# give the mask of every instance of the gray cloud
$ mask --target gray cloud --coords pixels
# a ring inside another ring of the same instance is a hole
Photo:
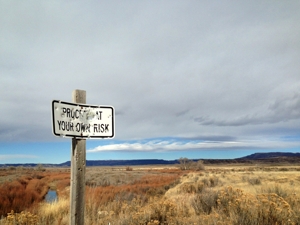
[[[209,135],[205,136],[201,136],[189,137],[180,137],[180,140],[185,141],[193,141],[206,142],[204,141],[211,142],[219,141],[226,142],[232,142],[237,141],[237,138],[233,136],[219,135],[221,136],[213,135],[207,136]]]
[[[135,1],[130,4],[118,1],[100,2],[89,0],[84,2],[76,1],[61,1],[41,2],[32,0],[24,2],[0,1],[0,52],[1,136],[0,141],[51,141],[56,140],[51,133],[51,103],[53,99],[71,101],[71,92],[75,89],[87,90],[87,102],[91,104],[113,105],[116,112],[116,139],[127,140],[167,136],[182,137],[214,137],[214,141],[229,139],[239,140],[246,136],[250,138],[259,134],[265,137],[295,135],[300,123],[299,114],[299,100],[300,18],[298,1],[280,2],[240,2],[224,1],[220,3],[195,1],[181,1],[147,2]]]
[[[250,115],[248,114],[240,116],[239,117],[227,120],[218,120],[212,119],[208,116],[204,116],[193,119],[200,124],[203,125],[229,126],[235,126],[254,125],[268,123],[277,123],[286,122],[292,120],[296,120],[300,118],[300,94],[299,92],[289,96],[285,96],[281,97],[270,104],[267,110],[264,114],[255,113]]]

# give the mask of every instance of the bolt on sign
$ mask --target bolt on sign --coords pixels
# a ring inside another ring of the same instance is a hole
[[[53,134],[57,136],[66,137],[73,137],[86,139],[87,138],[114,138],[114,108],[111,106],[107,106],[89,105],[76,103],[72,103],[55,100],[52,103],[52,122]]]

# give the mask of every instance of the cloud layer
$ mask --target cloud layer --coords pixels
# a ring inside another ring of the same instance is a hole
[[[39,157],[34,155],[20,154],[11,154],[9,155],[0,155],[0,161],[5,161],[15,159],[34,159]]]
[[[261,113],[255,112],[252,114],[248,114],[239,116],[239,117],[227,120],[218,120],[212,119],[208,116],[204,117],[199,117],[195,118],[195,121],[202,125],[230,126],[258,125],[259,124],[271,124],[275,123],[286,122],[294,120],[299,120],[300,116],[300,92],[296,92],[291,96],[284,96],[277,99],[269,105],[265,111]]]
[[[88,153],[102,152],[107,151],[114,151],[141,152],[139,151],[145,152],[149,151],[154,152],[165,152],[180,151],[189,150],[196,151],[207,150],[230,149],[236,149],[240,150],[249,149],[275,149],[290,148],[294,148],[300,145],[300,141],[287,142],[284,140],[262,140],[264,139],[256,140],[251,140],[229,141],[196,141],[178,140],[165,140],[163,141],[159,140],[155,140],[144,142],[126,142],[117,144],[113,144],[103,145],[87,150]]]
[[[87,90],[87,103],[101,105],[113,105],[116,112],[116,140],[124,140],[125,144],[114,144],[107,146],[100,146],[94,150],[118,149],[135,150],[144,149],[149,151],[163,149],[239,148],[250,147],[254,143],[242,140],[268,140],[269,146],[295,146],[287,141],[271,141],[282,140],[286,137],[298,137],[300,124],[300,38],[300,5],[298,1],[280,2],[257,1],[245,2],[222,1],[218,3],[197,1],[171,1],[155,2],[134,1],[130,4],[118,1],[103,2],[90,0],[86,1],[31,1],[22,2],[6,1],[0,2],[0,91],[1,97],[0,142],[31,141],[56,141],[51,132],[51,103],[53,99],[71,101],[71,92],[75,89]],[[129,144],[125,141],[167,137],[197,139],[200,135],[207,138],[199,142]],[[213,138],[231,136],[231,141],[220,140],[209,141]],[[255,142],[254,146],[265,146],[263,142]]]

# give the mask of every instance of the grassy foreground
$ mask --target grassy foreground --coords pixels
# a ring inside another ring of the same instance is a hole
[[[187,224],[217,224],[236,225],[240,224],[249,225],[269,225],[300,224],[300,166],[233,166],[227,165],[225,166],[206,166],[206,171],[183,171],[176,169],[158,169],[134,168],[129,169],[99,168],[87,168],[87,178],[85,216],[85,224],[137,225],[172,224],[182,225]],[[60,186],[59,198],[58,202],[48,203],[41,202],[21,211],[11,212],[1,220],[0,224],[69,224],[69,204],[68,194],[69,188],[66,182],[64,187]],[[48,180],[52,185],[54,180],[49,176]]]

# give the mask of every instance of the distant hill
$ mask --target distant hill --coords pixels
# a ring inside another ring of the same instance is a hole
[[[267,153],[255,153],[244,157],[233,159],[202,159],[205,164],[224,164],[247,163],[300,163],[300,153],[280,152],[269,152]],[[170,165],[179,164],[179,160],[173,160],[151,159],[140,159],[136,160],[86,160],[86,166],[131,166],[140,165],[138,166],[145,165]],[[40,164],[28,163],[26,164],[0,164],[0,167],[10,167],[8,166],[16,167],[20,166],[27,167],[35,167]],[[57,164],[41,164],[42,166],[47,167],[70,167],[71,162],[68,161],[63,163]],[[190,160],[197,161],[201,159],[192,159]]]
[[[86,160],[86,166],[125,166],[146,165],[168,165],[177,164],[180,162],[177,160],[172,160],[152,159],[140,159],[138,160]],[[16,167],[22,166],[25,167],[35,167],[39,165],[41,165],[45,167],[70,167],[71,163],[72,162],[68,161],[63,163],[57,164],[37,164],[33,163],[21,164],[0,164],[0,167],[11,167],[9,166]]]
[[[242,159],[250,160],[263,159],[270,159],[279,158],[296,157],[300,157],[300,153],[281,152],[280,152],[270,152],[266,153],[256,153],[243,157],[237,159],[237,160]]]
[[[171,160],[153,159],[141,159],[137,160],[87,160],[86,162],[86,166],[125,166],[144,165],[164,165],[177,164],[179,163],[178,160]],[[57,165],[58,166],[70,166],[72,162],[68,161]]]

